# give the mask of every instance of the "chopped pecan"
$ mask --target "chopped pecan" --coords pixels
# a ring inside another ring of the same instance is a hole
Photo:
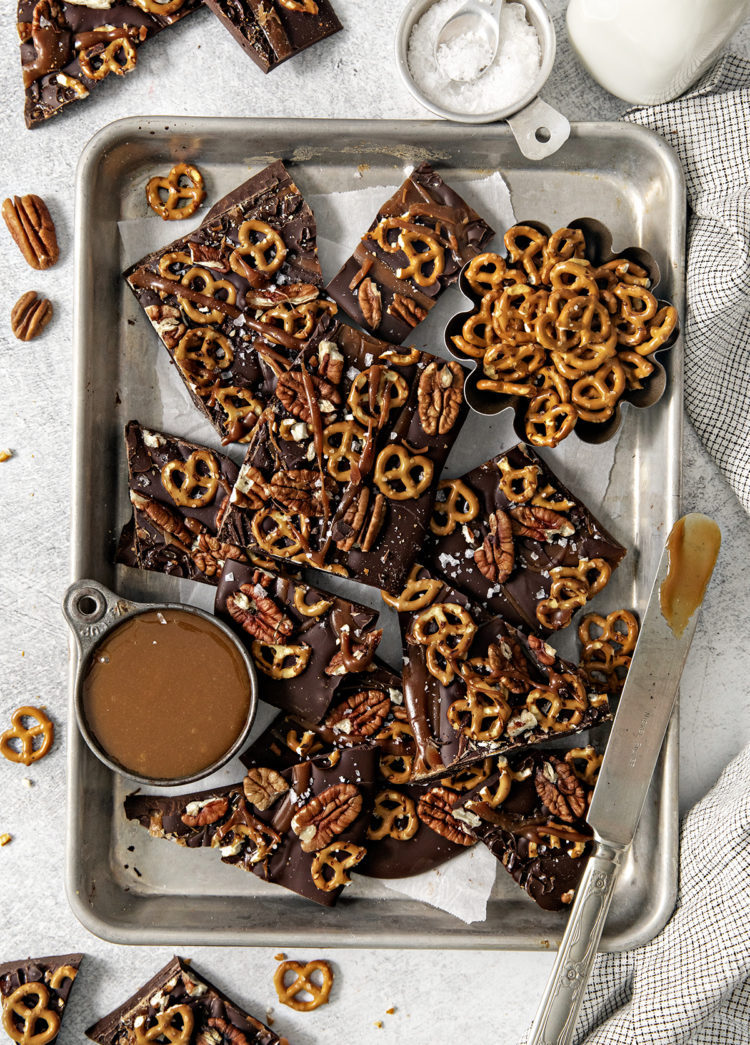
[[[238,591],[231,593],[227,598],[226,607],[231,617],[248,633],[262,642],[272,643],[282,636],[288,636],[293,630],[293,623],[289,619],[259,585],[241,584]]]
[[[53,306],[48,299],[38,296],[35,291],[28,291],[21,296],[11,310],[11,326],[12,332],[17,339],[28,342],[32,340],[41,334],[53,316]]]
[[[336,483],[328,476],[321,477],[318,472],[310,469],[290,469],[275,474],[267,484],[268,494],[279,504],[291,513],[298,513],[308,517],[320,515],[324,512],[323,488],[330,497],[336,489]]]
[[[342,637],[342,649],[333,656],[325,668],[325,674],[330,675],[341,675],[351,672],[367,671],[382,636],[382,628],[367,633],[360,642],[352,642],[348,634]]]
[[[344,357],[334,342],[327,340],[322,340],[318,348],[318,374],[337,386],[343,377]]]
[[[147,305],[145,310],[156,331],[168,349],[174,349],[186,332],[187,328],[182,319],[181,312],[175,307],[162,304]]]
[[[302,375],[295,371],[290,371],[280,376],[276,389],[276,395],[288,412],[293,416],[308,423],[312,422],[312,413],[308,400]],[[313,393],[320,411],[324,401],[337,406],[341,401],[338,389],[326,379],[309,374],[309,380],[312,385]]]
[[[343,536],[334,537],[337,547],[344,551],[349,551],[357,545],[364,552],[370,552],[383,526],[387,508],[386,499],[381,493],[377,493],[370,508],[371,492],[367,487],[362,487],[356,499],[351,502],[336,525],[337,530]]]
[[[255,510],[262,508],[267,503],[268,493],[265,478],[258,468],[246,463],[242,466],[232,494],[232,503]]]
[[[372,278],[366,277],[360,285],[358,292],[358,301],[365,323],[373,330],[377,329],[380,325],[382,317],[382,300],[380,290]]]
[[[474,844],[476,840],[465,825],[452,815],[452,810],[459,797],[457,793],[441,786],[431,788],[420,798],[417,807],[417,811],[419,818],[425,825],[438,834],[459,845],[468,847]]]
[[[259,811],[265,811],[276,801],[278,797],[289,790],[289,786],[282,776],[275,770],[267,767],[256,767],[250,769],[243,780],[243,789],[246,797]]]
[[[401,319],[406,323],[413,328],[427,316],[427,310],[421,306],[412,298],[396,293],[392,301],[387,310],[389,314]]]
[[[193,264],[222,273],[227,273],[231,270],[228,261],[219,249],[210,245],[191,241],[187,244]]]
[[[554,648],[552,647],[542,639],[532,633],[528,638],[529,647],[534,650],[537,660],[542,664],[549,667],[555,664],[556,658],[556,654]]]
[[[27,263],[36,270],[44,270],[54,265],[59,257],[59,252],[54,223],[46,205],[40,197],[30,194],[22,197],[15,196],[4,201],[2,207],[2,216],[13,238]]]
[[[523,537],[528,537],[541,542],[548,542],[559,536],[568,537],[575,533],[575,527],[565,516],[546,508],[530,506],[510,507],[507,510],[512,519],[512,530],[514,534]]]
[[[544,761],[537,769],[534,778],[535,787],[540,799],[553,815],[569,823],[581,818],[585,815],[587,807],[586,791],[570,765],[550,755]]]
[[[514,566],[514,545],[510,519],[504,511],[498,509],[489,515],[489,523],[490,531],[485,539],[481,548],[475,549],[474,560],[481,573],[490,581],[496,583],[503,583],[510,575]]]
[[[345,831],[361,812],[363,803],[361,794],[355,786],[349,783],[339,783],[329,787],[308,802],[296,812],[291,822],[292,829],[299,838],[302,850],[308,853],[322,849],[329,845],[335,837]]]
[[[459,415],[463,396],[462,392],[463,370],[457,362],[434,361],[426,367],[419,380],[417,399],[420,421],[424,430],[428,435],[445,434],[451,431]]]
[[[246,292],[245,299],[249,306],[259,308],[270,308],[274,306],[283,304],[300,305],[314,300],[318,297],[319,291],[315,285],[303,283],[291,283],[280,286],[271,286]]]
[[[203,805],[193,813],[186,812],[191,808],[190,804],[186,807],[186,811],[180,818],[185,825],[191,828],[205,826],[215,823],[225,816],[228,810],[228,798],[217,798]]]
[[[334,707],[328,714],[324,723],[326,727],[335,731],[359,737],[372,735],[380,729],[389,713],[391,704],[389,696],[376,688],[356,692]]]
[[[202,1045],[218,1045],[222,1042],[226,1042],[230,1045],[250,1045],[248,1038],[243,1031],[222,1017],[212,1016],[207,1021],[207,1028],[198,1039],[198,1043],[202,1041]],[[218,1042],[212,1037],[211,1031],[217,1036]]]

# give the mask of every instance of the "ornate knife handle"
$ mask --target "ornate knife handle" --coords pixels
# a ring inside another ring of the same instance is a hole
[[[598,841],[584,872],[554,966],[538,1009],[526,1045],[567,1045],[571,1042],[586,986],[588,982],[611,901],[620,864],[626,848]]]

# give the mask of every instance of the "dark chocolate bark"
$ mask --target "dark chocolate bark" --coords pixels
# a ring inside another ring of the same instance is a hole
[[[330,886],[331,868],[325,861],[363,858],[375,770],[375,751],[360,746],[290,768],[279,774],[267,767],[252,768],[242,784],[181,796],[130,795],[125,802],[126,817],[139,821],[154,836],[168,838],[184,846],[218,848],[222,860],[293,891],[324,906],[332,906],[346,883]]]
[[[167,965],[123,1004],[86,1030],[87,1036],[100,1045],[131,1045],[140,1041],[145,1043],[160,1037],[154,1029],[162,1024],[169,1033],[164,1035],[172,1042],[209,1041],[219,1045],[279,1045],[281,1039],[265,1025],[242,1009],[182,958],[174,957]]]
[[[317,255],[315,217],[281,162],[277,160],[237,188],[214,206],[198,230],[143,258],[124,275],[166,348],[195,403],[218,432],[224,443],[247,442],[281,374],[285,372],[322,314],[335,309],[334,303],[319,299],[322,277]]]
[[[408,604],[402,596],[400,621],[407,660],[403,674],[405,704],[417,749],[412,779],[429,779],[457,771],[484,758],[586,729],[610,716],[607,694],[593,692],[580,668],[563,660],[540,637],[525,634],[499,617],[491,618],[471,605],[466,596],[422,572],[422,583],[434,582],[416,609],[407,609]]]
[[[10,1025],[14,1028],[13,1041],[34,1040],[50,1045],[56,1040],[66,1005],[83,956],[81,953],[75,953],[0,963],[0,1006],[2,1010],[2,1021],[8,1033]],[[26,1015],[27,1010],[35,1010],[36,1015]]]
[[[517,882],[539,906],[547,910],[558,910],[571,904],[591,849],[592,832],[585,820],[600,761],[592,747],[561,753],[532,752],[501,760],[498,769],[488,780],[461,799],[456,815],[488,847]]]
[[[241,549],[219,541],[216,536],[238,472],[236,465],[228,458],[206,447],[142,427],[137,421],[130,421],[125,430],[130,496],[134,517],[126,525],[121,536],[116,561],[127,565],[216,584],[225,560],[246,559]]]
[[[265,74],[277,66],[342,29],[341,25],[329,0],[206,0],[207,6],[213,11],[246,53]]]
[[[221,533],[222,539],[289,561],[305,563],[389,591],[399,591],[425,535],[440,472],[467,414],[462,392],[464,372],[458,365],[412,349],[403,352],[326,316],[290,370],[279,379],[274,402],[259,421],[240,472]]]
[[[625,548],[614,539],[581,501],[571,493],[531,448],[521,443],[461,477],[441,482],[431,522],[426,562],[432,572],[439,575],[493,613],[528,630],[549,633],[567,625],[576,611],[604,587],[625,553]]]
[[[17,17],[25,98],[25,116],[27,127],[32,128],[58,113],[71,102],[84,100],[99,83],[113,75],[120,77],[136,68],[139,47],[144,42],[197,9],[203,0],[174,0],[161,4],[145,0],[121,0],[99,9],[61,0],[18,0]]]
[[[349,674],[368,670],[383,631],[374,629],[379,613],[362,605],[304,583],[248,564],[233,561],[226,563],[217,588],[215,612],[229,624],[246,644],[257,668],[260,696],[269,703],[314,722],[319,722],[327,710],[336,691]]]
[[[349,259],[328,286],[328,292],[351,317],[371,332],[394,343],[401,343],[426,316],[443,289],[455,283],[464,264],[483,251],[494,231],[433,169],[429,163],[424,162],[417,167],[392,197],[384,203]]]

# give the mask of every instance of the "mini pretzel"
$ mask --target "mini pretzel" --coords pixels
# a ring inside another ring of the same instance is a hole
[[[588,585],[584,578],[575,575],[575,571],[570,571],[572,575],[562,576],[554,576],[555,572],[561,568],[555,568],[552,572],[553,578],[549,597],[539,602],[536,608],[536,616],[539,622],[547,629],[553,630],[563,627],[569,622],[576,610],[585,604],[589,596]]]
[[[218,405],[226,417],[220,420],[228,435],[223,441],[246,443],[251,439],[254,428],[264,408],[264,404],[247,389],[236,386],[222,386],[212,388],[208,402],[209,406]]]
[[[467,318],[462,326],[461,335],[452,336],[454,346],[471,358],[482,359],[489,346],[496,343],[499,339],[493,328],[492,321],[492,306],[494,302],[500,295],[502,291],[493,291],[483,297],[479,310]]]
[[[239,275],[245,275],[241,264],[238,264],[234,256],[239,255],[243,258],[250,257],[255,268],[264,275],[269,276],[275,274],[281,267],[287,255],[287,247],[281,235],[266,222],[254,218],[243,222],[238,231],[238,245],[230,259],[231,268]],[[252,232],[261,237],[256,240],[251,239]]]
[[[492,290],[502,289],[507,280],[516,284],[521,279],[523,274],[512,270],[508,270],[504,259],[497,254],[486,252],[475,257],[470,261],[464,272],[466,280],[476,293],[482,294]]]
[[[404,351],[399,351],[394,348],[388,349],[381,353],[378,359],[386,364],[396,366],[409,366],[416,365],[419,361],[421,357],[421,353],[416,347],[412,347]]]
[[[611,417],[616,403],[624,391],[626,386],[624,369],[617,359],[607,362],[593,374],[576,381],[571,390],[571,397],[581,420],[586,421],[601,422]]]
[[[317,735],[311,731],[306,731],[300,736],[295,729],[290,729],[287,733],[285,740],[287,747],[302,758],[309,758],[323,750],[323,745]]]
[[[528,778],[532,772],[531,766],[519,771],[512,770],[505,759],[501,757],[498,760],[498,767],[500,775],[493,793],[488,787],[483,788],[476,798],[493,808],[502,804],[508,796],[514,782],[520,782]]]
[[[463,525],[474,519],[479,511],[479,502],[477,497],[468,485],[462,479],[442,480],[438,485],[438,499],[442,490],[448,491],[444,500],[436,499],[430,523],[430,531],[440,536],[445,536],[453,532],[458,525]]]
[[[332,301],[315,300],[293,306],[287,303],[282,303],[264,311],[261,318],[264,323],[274,323],[282,328],[289,335],[299,339],[305,339],[310,336],[318,321],[323,314],[333,315],[338,307]]]
[[[352,842],[335,842],[316,853],[313,858],[311,869],[311,876],[317,888],[322,891],[328,892],[347,885],[352,881],[345,872],[360,863],[367,853],[366,847],[358,846]],[[330,869],[333,875],[329,878],[325,877],[325,869]]]
[[[538,284],[541,280],[540,269],[543,259],[543,253],[548,241],[544,234],[530,226],[515,225],[505,233],[504,242],[511,262],[519,264],[526,274],[529,283],[533,286]]]
[[[49,983],[52,990],[58,990],[66,978],[72,982],[76,979],[78,971],[74,966],[68,965],[65,965],[55,968],[51,975]]]
[[[405,753],[397,754],[381,754],[379,761],[379,772],[389,782],[396,785],[402,785],[408,783],[411,778],[413,763],[413,756]],[[411,726],[404,722],[393,721],[382,729],[374,739],[379,745],[389,740],[400,742],[404,741],[413,747],[414,741],[414,734]]]
[[[577,409],[573,404],[561,401],[556,392],[547,392],[532,399],[526,412],[525,425],[527,440],[534,445],[555,447],[572,431],[577,419]]]
[[[663,306],[656,314],[653,320],[648,327],[648,338],[636,347],[636,352],[640,355],[645,356],[650,354],[666,343],[676,327],[677,321],[677,310],[672,306]]]
[[[307,14],[317,14],[319,9],[316,0],[279,0],[282,6],[291,11]]]
[[[302,616],[309,617],[316,617],[320,616],[328,610],[333,604],[333,600],[320,599],[312,603],[306,603],[306,588],[299,586],[295,586],[294,591],[294,605],[296,609]]]
[[[299,526],[295,526],[291,518],[279,509],[266,507],[254,514],[251,523],[251,529],[255,541],[261,549],[271,555],[281,558],[291,559],[303,551],[303,543],[307,538],[309,529],[307,519],[298,516]],[[268,529],[265,526],[266,521],[272,521],[273,527]]]
[[[234,354],[228,339],[218,331],[208,326],[198,326],[188,330],[183,336],[174,350],[174,360],[181,371],[196,388],[206,388],[216,380],[216,372],[228,368],[234,360]]]
[[[180,9],[186,0],[133,0],[134,3],[144,11],[148,13],[166,16],[174,13]]]
[[[2,1025],[9,1037],[20,1045],[46,1045],[56,1037],[60,1026],[60,1016],[49,1007],[50,997],[48,988],[44,983],[32,981],[21,984],[10,994],[2,999]],[[25,1000],[29,997],[36,997],[33,1006]],[[45,1023],[43,1029],[37,1029],[39,1022]]]
[[[514,469],[506,457],[503,457],[498,464],[500,475],[499,485],[502,492],[509,502],[522,503],[530,500],[536,492],[538,483],[539,471],[539,466],[535,464],[527,465],[519,469]]]
[[[333,980],[333,974],[329,964],[325,960],[317,959],[303,965],[299,962],[288,960],[280,963],[274,973],[274,984],[280,1002],[298,1011],[311,1011],[328,1002]],[[312,981],[312,974],[317,972],[321,975],[321,984]],[[294,980],[288,985],[284,982],[289,972],[294,973]],[[299,996],[305,993],[312,995],[308,1001]]]
[[[297,645],[289,645],[269,643],[254,639],[251,645],[252,656],[257,667],[266,675],[275,679],[288,679],[297,677],[305,671],[311,654],[311,647],[305,644]],[[292,658],[292,662],[287,664],[288,658]]]
[[[113,40],[101,51],[91,48],[81,51],[78,56],[81,70],[87,78],[96,81],[104,80],[110,73],[120,76],[124,75],[136,68],[137,56],[136,49],[127,37],[123,36]],[[100,64],[94,65],[94,60]]]
[[[173,1045],[189,1045],[192,1035],[194,1023],[193,1010],[186,1004],[177,1004],[155,1015],[156,1022],[148,1029],[144,1031],[145,1017],[136,1017],[133,1027],[135,1045],[149,1045],[164,1038]],[[174,1025],[177,1018],[180,1022],[178,1026]]]
[[[42,758],[50,751],[54,737],[54,727],[52,722],[41,709],[31,706],[23,706],[14,711],[11,717],[12,726],[0,736],[0,752],[7,760],[28,766]],[[32,719],[35,724],[28,727],[24,725],[23,719]],[[36,738],[41,738],[40,743],[35,747]],[[19,747],[17,749],[14,742],[18,742]]]
[[[387,446],[379,452],[374,471],[374,481],[383,495],[392,500],[405,500],[419,498],[429,487],[433,478],[434,465],[430,458],[421,454],[411,454],[401,443]]]
[[[441,785],[460,792],[472,790],[487,779],[492,772],[492,758],[487,758],[482,761],[469,766],[456,773],[438,780]]]
[[[620,350],[616,356],[624,371],[626,386],[629,390],[636,390],[643,387],[642,381],[654,371],[654,364],[636,351]]]
[[[565,760],[571,767],[576,776],[587,784],[593,786],[596,782],[603,759],[602,755],[597,754],[593,746],[589,745],[584,748],[572,748],[565,753]],[[584,763],[583,769],[579,765],[580,761]]]
[[[470,647],[477,629],[472,617],[464,607],[456,603],[437,603],[423,610],[413,621],[410,634],[414,641],[426,647],[426,664],[429,672],[445,685],[450,685],[455,675],[452,659],[465,656]]]
[[[378,226],[368,234],[386,253],[404,252],[408,262],[408,266],[397,269],[396,274],[398,279],[413,279],[416,284],[423,287],[433,285],[445,270],[445,250],[433,231],[426,226],[414,225],[400,218],[387,217],[382,219]],[[389,233],[398,230],[397,240],[393,243],[389,238]],[[424,249],[419,249],[420,243]]]
[[[326,467],[330,475],[339,482],[348,482],[351,478],[352,468],[359,462],[366,434],[364,430],[352,421],[344,420],[330,425],[323,431],[323,455],[326,459]]]
[[[186,461],[172,460],[166,463],[161,470],[161,483],[175,504],[192,508],[203,507],[213,502],[219,486],[220,470],[215,457],[209,450],[197,450],[192,452]],[[202,464],[205,471],[199,472],[198,467]]]
[[[215,280],[209,270],[199,266],[192,266],[183,275],[180,281],[183,285],[210,298],[214,297],[218,298],[217,292],[222,290],[225,294],[224,301],[231,306],[235,304],[237,291],[235,286],[228,280]],[[224,313],[219,309],[211,309],[207,306],[197,305],[180,296],[178,291],[178,298],[183,312],[195,323],[220,324],[224,318]],[[196,280],[199,285],[195,286]]]
[[[593,643],[598,641],[614,643],[625,653],[632,653],[635,647],[639,631],[638,622],[634,614],[624,609],[620,609],[612,612],[605,617],[598,614],[587,614],[579,624],[578,634],[584,650]],[[591,634],[594,627],[600,631],[598,635]]]
[[[372,820],[366,836],[372,840],[381,840],[387,837],[400,841],[406,841],[414,837],[419,827],[419,823],[414,802],[408,795],[396,790],[383,790],[375,797],[372,813]],[[372,825],[378,821],[377,827]]]
[[[481,683],[468,688],[465,696],[453,702],[447,710],[447,718],[454,730],[478,743],[484,743],[497,740],[503,733],[505,726],[511,715],[511,709],[507,701],[494,690],[488,691]],[[468,720],[463,719],[468,714]]]
[[[172,168],[166,178],[157,176],[150,179],[146,187],[147,200],[152,210],[164,220],[176,220],[191,217],[206,197],[203,178],[199,170],[191,164],[179,163]],[[161,192],[167,193],[166,200],[162,201]],[[161,8],[170,5],[159,5],[161,13],[168,13]],[[143,5],[144,0],[139,0],[139,5]]]
[[[569,731],[571,727],[579,725],[583,716],[583,711],[578,700],[564,698],[551,689],[544,687],[540,687],[532,690],[527,696],[526,707],[535,717],[539,726],[546,732],[562,732]],[[539,707],[540,703],[549,705],[546,712]],[[570,716],[566,718],[560,717],[566,712],[570,712]]]
[[[357,375],[352,385],[348,398],[348,403],[356,420],[366,427],[374,423],[379,429],[387,421],[391,411],[404,405],[408,396],[408,387],[404,378],[392,370],[379,366],[371,367]],[[377,387],[372,387],[373,380],[377,380]]]
[[[398,597],[381,590],[381,596],[386,605],[400,612],[409,612],[419,610],[430,604],[437,595],[443,586],[441,582],[428,576],[420,579],[418,575],[424,568],[416,563],[412,568],[405,586]]]
[[[572,258],[583,258],[585,253],[585,239],[582,230],[564,227],[552,233],[543,251],[544,262],[540,271],[541,280],[545,283],[549,283],[551,270],[558,262],[568,260]]]

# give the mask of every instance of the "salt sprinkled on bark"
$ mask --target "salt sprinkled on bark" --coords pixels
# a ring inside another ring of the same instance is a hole
[[[524,6],[519,3],[506,3],[502,12],[500,28],[500,45],[495,59],[483,75],[474,81],[458,82],[480,69],[486,60],[484,41],[478,43],[478,33],[464,34],[440,48],[441,62],[445,56],[445,72],[436,63],[434,50],[440,28],[465,0],[437,0],[415,25],[410,35],[407,58],[410,71],[416,85],[425,96],[445,108],[457,112],[483,114],[510,107],[523,96],[539,71],[541,60],[538,36],[527,20]],[[449,81],[445,73],[457,78]]]

